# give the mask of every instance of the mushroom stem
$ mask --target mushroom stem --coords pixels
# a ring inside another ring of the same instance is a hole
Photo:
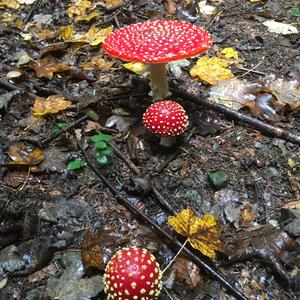
[[[164,147],[169,148],[175,145],[176,141],[176,137],[172,136],[162,136],[160,140],[159,146],[160,145]]]
[[[157,64],[150,64],[150,70],[151,86],[152,90],[150,93],[154,100],[162,100],[171,95],[168,84],[167,77],[167,72],[166,63],[159,63]]]

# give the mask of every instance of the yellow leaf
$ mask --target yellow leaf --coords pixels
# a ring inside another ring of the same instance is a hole
[[[72,103],[69,101],[65,100],[63,96],[59,95],[54,95],[50,96],[46,99],[38,97],[35,100],[34,105],[32,110],[35,117],[43,117],[49,114],[54,114],[66,109],[70,107]]]
[[[223,247],[222,243],[220,239],[220,229],[214,216],[210,215],[205,215],[201,218],[196,216],[195,212],[191,209],[188,208],[183,210],[174,216],[169,217],[168,220],[169,225],[178,233],[187,237],[187,239],[193,248],[197,249],[203,254],[211,258],[215,258],[216,254],[215,251],[222,251]]]
[[[100,15],[102,15],[98,12],[93,12],[87,15],[79,16],[77,16],[76,19],[77,22],[82,21],[90,22],[93,19],[99,16]]]
[[[110,8],[118,6],[122,3],[123,0],[105,0],[105,6],[106,8]]]
[[[0,3],[0,7],[4,7],[9,8],[18,9],[20,7],[20,3],[18,1],[14,0],[1,0]]]
[[[68,41],[72,39],[74,34],[74,29],[72,25],[68,25],[66,26],[61,26],[58,31],[59,31],[59,37],[65,41]]]
[[[234,59],[232,60],[238,60],[238,52],[232,48],[224,48],[224,49],[218,52],[218,56],[219,56],[226,59],[230,60]]]
[[[113,31],[113,27],[111,26],[108,27],[103,29],[98,29],[94,27],[91,27],[89,31],[86,34],[87,39],[91,39],[90,40],[89,44],[92,46],[95,46],[103,42],[106,37]]]
[[[146,77],[148,73],[148,69],[146,65],[142,63],[138,62],[132,62],[134,63],[129,63],[123,64],[123,68],[124,67],[129,70],[139,75],[143,75],[141,76]]]
[[[199,77],[200,79],[201,80],[213,85],[217,84],[219,80],[227,80],[233,78],[234,76],[231,72],[227,67],[228,66],[228,62],[227,60],[216,57],[209,58],[208,56],[204,56],[199,59],[198,60],[195,66],[194,65],[190,71],[191,76],[194,77]]]
[[[67,9],[68,15],[70,17],[76,16],[80,16],[85,14],[87,10],[95,6],[89,1],[85,0],[77,0],[75,4],[71,6]]]

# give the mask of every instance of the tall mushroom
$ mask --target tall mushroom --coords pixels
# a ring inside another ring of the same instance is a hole
[[[197,55],[207,50],[212,45],[212,39],[209,33],[202,28],[192,24],[184,22],[168,20],[157,20],[155,21],[147,21],[142,23],[138,23],[124,27],[115,31],[105,38],[102,47],[105,52],[110,55],[117,58],[133,62],[141,62],[149,64],[150,68],[150,74],[152,91],[151,94],[154,100],[164,99],[170,95],[167,78],[167,74],[166,63]]]

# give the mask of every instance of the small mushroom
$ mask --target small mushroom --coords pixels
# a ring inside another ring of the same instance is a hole
[[[130,247],[128,248],[124,248],[117,252],[111,259],[106,266],[104,278],[105,293],[107,293],[107,299],[130,300],[139,300],[143,299],[151,300],[158,296],[162,287],[161,276],[161,271],[155,257],[144,248]]]
[[[166,147],[170,147],[175,143],[176,137],[182,134],[185,130],[188,125],[188,117],[184,109],[181,105],[176,102],[168,100],[153,103],[145,112],[143,115],[143,122],[146,128],[153,133],[157,135],[161,136],[160,144]]]
[[[149,64],[150,70],[151,85],[152,89],[151,94],[154,100],[163,99],[171,95],[168,87],[166,63],[169,62],[183,59],[200,54],[208,49],[212,43],[212,39],[209,33],[202,28],[192,24],[184,22],[168,20],[157,20],[134,24],[122,28],[115,31],[105,38],[102,47],[105,52],[110,55],[117,58],[134,62],[141,62]]]

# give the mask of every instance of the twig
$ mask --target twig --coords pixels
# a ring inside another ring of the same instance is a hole
[[[139,170],[131,160],[125,157],[125,156],[118,148],[115,144],[114,142],[109,142],[111,141],[107,142],[108,145],[113,148],[115,153],[120,157],[131,170],[137,175],[140,173]]]
[[[36,9],[41,5],[44,0],[39,0],[35,1],[29,13],[25,19],[24,21],[25,25],[31,18]]]
[[[79,118],[74,122],[68,125],[67,127],[63,128],[57,132],[53,134],[47,138],[41,141],[39,141],[39,145],[41,148],[45,148],[50,142],[60,136],[63,132],[65,133],[69,131],[81,123],[88,119],[93,119],[91,120],[96,121],[98,120],[98,116],[94,111],[90,110],[89,109],[86,113],[86,114]]]
[[[165,231],[155,222],[150,219],[137,208],[133,205],[123,196],[115,189],[111,183],[102,173],[101,171],[92,164],[87,154],[82,146],[78,140],[77,143],[78,147],[82,153],[85,158],[88,165],[95,174],[106,184],[109,189],[115,196],[118,202],[123,205],[132,213],[141,220],[151,226],[159,235],[163,240],[174,247],[178,251],[182,247],[182,243],[175,239]],[[214,278],[219,281],[222,286],[233,294],[237,299],[244,300],[249,300],[243,293],[238,290],[230,283],[223,277],[209,264],[199,257],[195,255],[185,246],[182,251],[191,260],[199,267],[204,270],[208,273]]]
[[[288,131],[283,129],[266,123],[255,118],[251,117],[220,104],[215,103],[207,100],[201,96],[197,97],[177,88],[170,88],[173,95],[189,101],[197,104],[220,113],[222,113],[227,117],[241,122],[251,126],[251,127],[268,135],[279,138],[284,140],[295,144],[300,145],[300,136],[294,134]]]

